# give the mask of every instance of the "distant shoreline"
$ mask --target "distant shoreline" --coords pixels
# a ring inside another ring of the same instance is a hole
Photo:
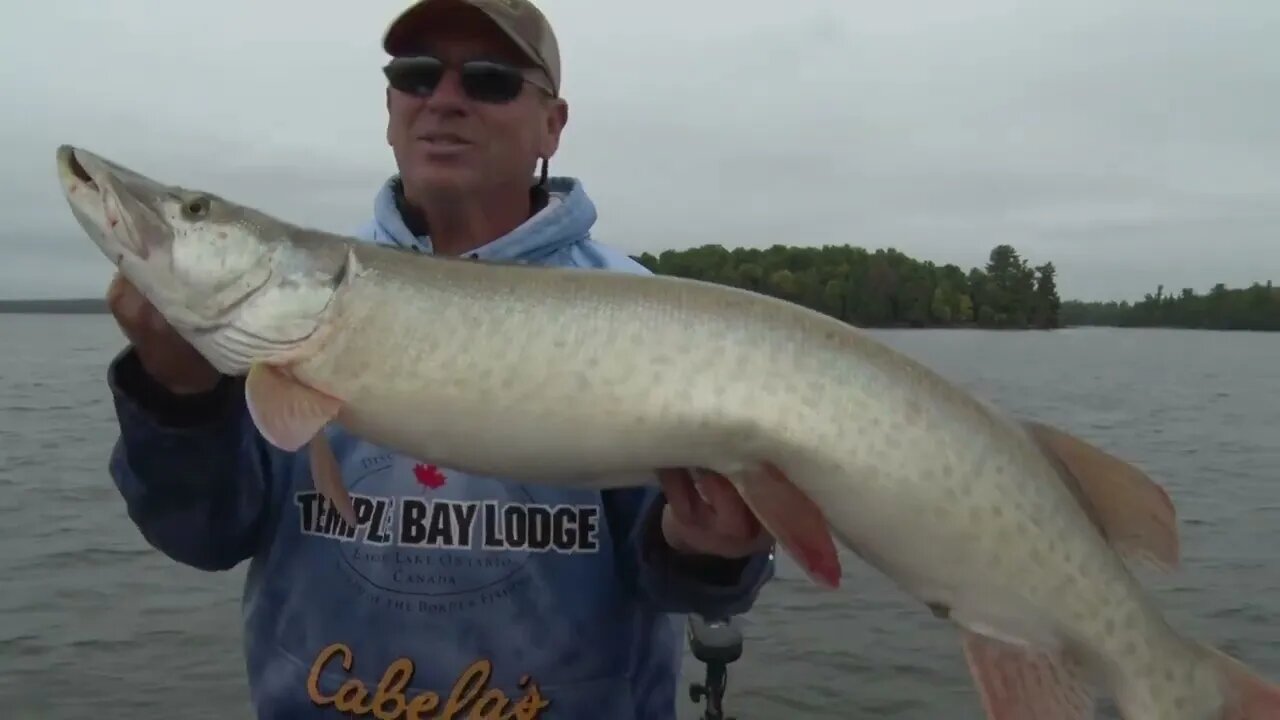
[[[0,300],[0,314],[53,314],[70,315],[109,314],[105,299],[79,298],[67,299],[20,299]]]

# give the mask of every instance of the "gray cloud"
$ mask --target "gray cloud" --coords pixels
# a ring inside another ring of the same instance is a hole
[[[1032,262],[1055,261],[1065,297],[1137,297],[1160,283],[1171,289],[1280,279],[1280,136],[1280,45],[1280,5],[1271,0],[1191,5],[1154,0],[970,0],[918,0],[893,5],[862,0],[810,0],[789,5],[751,0],[660,0],[625,5],[586,0],[542,0],[561,36],[572,119],[552,170],[580,176],[601,209],[597,237],[633,252],[713,242],[734,245],[851,243],[870,247],[893,246],[918,257],[973,267],[997,241],[1014,243]],[[105,285],[109,269],[73,223],[54,182],[51,156],[60,141],[81,144],[168,180],[215,190],[306,224],[347,231],[366,220],[377,184],[394,168],[383,138],[380,32],[403,0],[174,2],[65,0],[48,6],[10,4],[0,10],[0,41],[10,52],[0,83],[9,110],[0,116],[0,198],[1,296],[97,295]]]

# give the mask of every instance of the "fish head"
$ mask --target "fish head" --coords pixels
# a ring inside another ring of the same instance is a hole
[[[333,298],[346,277],[349,251],[342,239],[300,228],[210,192],[162,183],[84,149],[63,145],[56,150],[59,180],[74,217],[103,254],[210,363],[226,374],[244,374],[253,363],[286,364],[304,355],[325,325]]]

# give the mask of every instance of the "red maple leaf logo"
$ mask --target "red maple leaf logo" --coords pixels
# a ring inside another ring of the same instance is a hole
[[[445,475],[434,465],[419,463],[413,467],[413,472],[419,484],[430,489],[437,489],[446,483]]]

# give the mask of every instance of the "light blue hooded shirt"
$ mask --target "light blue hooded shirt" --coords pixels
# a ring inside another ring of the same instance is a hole
[[[564,720],[674,720],[681,652],[680,613],[723,616],[745,612],[774,570],[771,552],[753,556],[729,582],[718,582],[670,559],[655,531],[663,499],[654,487],[599,491],[522,485],[499,478],[470,475],[401,456],[339,432],[331,438],[356,506],[359,527],[347,527],[314,489],[305,453],[284,454],[261,440],[244,408],[242,385],[233,383],[213,410],[182,422],[162,417],[145,395],[135,359],[128,350],[112,363],[110,378],[121,428],[110,469],[133,520],[150,543],[179,562],[213,571],[251,562],[244,594],[244,646],[256,717],[273,720],[325,718],[552,718]],[[644,266],[589,236],[597,213],[578,180],[553,178],[549,205],[517,229],[477,250],[475,258],[646,273]],[[432,252],[429,238],[415,237],[399,216],[390,180],[376,195],[374,217],[360,234],[367,241]]]

